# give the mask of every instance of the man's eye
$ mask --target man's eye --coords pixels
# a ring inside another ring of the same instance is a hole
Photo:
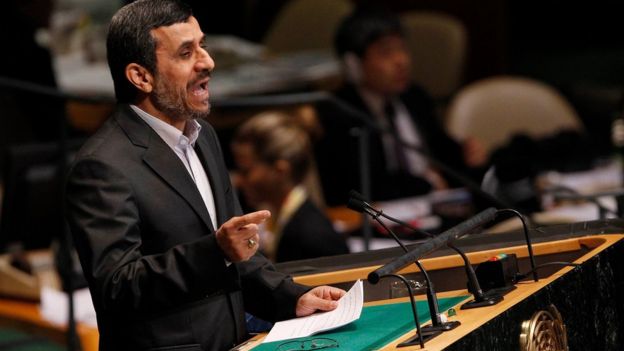
[[[205,38],[203,38],[199,43],[200,47],[204,48],[203,49],[207,50],[208,46],[208,40]]]
[[[181,57],[186,58],[190,57],[192,53],[189,51],[185,51],[181,53]]]

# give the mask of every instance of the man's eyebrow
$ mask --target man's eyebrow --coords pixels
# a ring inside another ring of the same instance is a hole
[[[181,51],[188,48],[193,46],[194,41],[192,40],[188,40],[183,42],[179,45],[179,46],[177,51]]]
[[[190,39],[192,40],[187,40],[182,42],[179,46],[177,52],[178,50],[178,52],[191,47],[195,44],[195,40]],[[206,40],[206,36],[207,35],[203,34],[199,41],[200,46],[201,45],[205,44]]]

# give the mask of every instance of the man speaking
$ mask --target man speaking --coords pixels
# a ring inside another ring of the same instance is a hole
[[[266,259],[258,253],[258,224],[270,217],[268,210],[243,215],[229,179],[215,132],[203,119],[209,114],[209,81],[214,62],[204,48],[204,36],[189,7],[175,0],[139,0],[120,9],[112,19],[107,40],[108,60],[119,105],[116,112],[82,148],[70,172],[67,185],[67,216],[97,313],[101,350],[226,350],[246,338],[244,311],[268,320],[276,320],[311,314],[318,310],[333,310],[344,291],[326,286],[310,289],[296,284],[288,277],[276,271]]]

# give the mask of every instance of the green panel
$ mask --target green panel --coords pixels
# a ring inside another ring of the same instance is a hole
[[[380,348],[391,341],[396,339],[410,330],[415,328],[411,307],[409,302],[364,307],[360,318],[356,321],[341,328],[309,337],[294,339],[292,340],[307,340],[312,339],[316,336],[336,340],[340,348],[344,350],[356,350],[368,351]],[[439,298],[439,311],[446,311],[470,296],[460,296],[462,297],[444,298]],[[422,325],[430,320],[429,310],[426,301],[417,301],[418,318]],[[279,341],[268,343],[264,343],[253,348],[254,351],[275,351],[285,341]]]
[[[66,350],[66,348],[38,336],[34,336],[17,330],[9,329],[0,329],[0,350],[5,351],[61,351]]]

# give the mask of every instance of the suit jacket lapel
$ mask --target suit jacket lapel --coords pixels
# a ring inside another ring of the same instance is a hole
[[[219,168],[216,162],[218,154],[218,150],[213,147],[211,147],[206,137],[204,132],[202,132],[197,140],[195,149],[202,164],[208,176],[212,190],[215,203],[215,208],[217,216],[216,222],[218,226],[226,221],[225,214],[223,209],[226,209],[226,201],[224,193],[220,188],[224,181],[222,178],[222,174],[219,172]]]
[[[131,141],[138,147],[142,147],[146,149],[143,157],[144,162],[181,196],[185,199],[210,230],[214,231],[209,219],[209,215],[202,198],[193,180],[184,165],[179,158],[169,146],[138,116],[132,110],[129,106],[125,106],[126,110],[121,112],[121,118],[117,118],[119,124],[125,131]]]

